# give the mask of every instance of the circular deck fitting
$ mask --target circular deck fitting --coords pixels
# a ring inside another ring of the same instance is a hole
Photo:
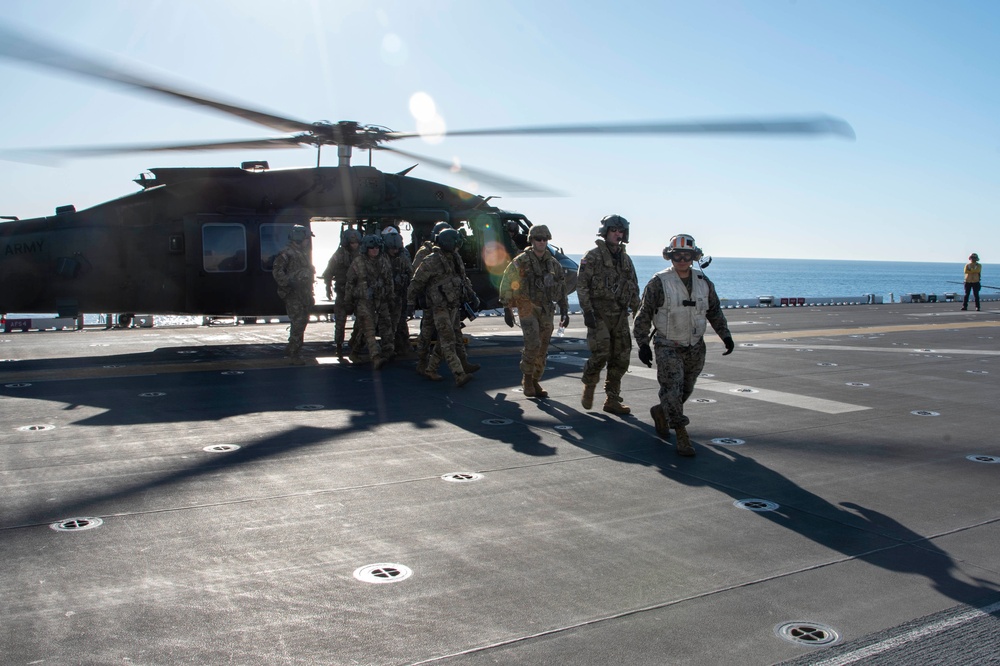
[[[862,382],[849,382],[845,384],[845,385],[853,387],[868,387],[871,385],[870,384]]]
[[[775,635],[782,639],[799,645],[818,646],[829,645],[838,641],[840,637],[837,631],[826,625],[819,623],[803,621],[785,623],[774,627]]]
[[[412,570],[403,565],[391,563],[379,563],[361,567],[354,571],[354,577],[359,581],[378,584],[398,582],[404,580],[412,575]]]
[[[926,410],[915,410],[910,412],[912,415],[923,416],[940,416],[940,413],[932,411]]]
[[[203,451],[213,453],[217,453],[230,452],[235,451],[241,448],[239,445],[227,444],[219,444],[208,446],[203,448]]]
[[[224,371],[220,374],[225,375],[241,375],[245,374],[244,371],[234,370],[227,370],[229,371]]]
[[[324,409],[324,405],[320,404],[302,404],[295,407],[296,410],[305,411],[315,411]]]
[[[50,524],[50,528],[56,531],[65,532],[75,532],[93,529],[99,527],[103,524],[103,519],[96,517],[78,517],[60,521]]]
[[[932,353],[936,350],[930,349],[923,348],[915,350],[918,352],[928,353]]]
[[[697,377],[702,378],[713,378],[716,376],[712,373],[702,373]]]
[[[163,392],[145,392],[137,395],[144,398],[153,397],[161,397],[167,394]]]
[[[29,383],[14,383],[10,384],[6,384],[5,387],[8,388],[22,388],[29,387],[33,384]]]
[[[967,370],[966,372],[970,374],[978,374],[982,375],[989,374],[989,372],[985,370]]]
[[[716,438],[711,440],[711,443],[718,445],[736,446],[746,444],[745,440],[734,438],[722,437],[724,438]]]
[[[777,509],[781,506],[774,502],[762,499],[754,499],[737,500],[733,502],[733,505],[738,508],[755,512],[769,512]]]
[[[798,348],[794,350],[797,352],[813,352],[814,350],[810,348]]]
[[[981,463],[1000,463],[1000,456],[978,455],[970,455],[965,457],[971,461]]]
[[[556,425],[553,429],[565,431],[572,430],[573,428],[572,426],[568,425]]]
[[[486,425],[501,426],[509,425],[513,423],[512,419],[500,418],[491,418],[489,419],[485,419],[481,422]]]
[[[837,367],[838,363],[828,362],[820,362],[816,365],[823,367]]]
[[[701,404],[712,404],[718,402],[714,399],[706,398],[698,398],[693,400],[690,402]]]
[[[758,346],[754,343],[741,343],[740,346],[743,347],[755,347]]]
[[[748,394],[757,393],[760,391],[750,388],[742,387],[740,388],[730,389],[730,392],[737,393]]]
[[[107,343],[94,343],[89,345],[91,347],[106,347],[111,346]]]
[[[445,481],[458,483],[478,481],[484,478],[484,475],[478,473],[464,472],[459,472],[457,473],[451,473],[443,475],[440,478]]]
[[[37,425],[30,425],[19,427],[18,430],[24,432],[34,432],[55,429],[56,426],[48,424],[39,424]]]

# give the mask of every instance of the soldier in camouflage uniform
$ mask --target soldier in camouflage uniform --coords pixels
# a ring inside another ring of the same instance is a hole
[[[637,312],[639,305],[639,292],[635,268],[624,247],[628,240],[629,222],[619,215],[611,215],[602,219],[598,235],[604,237],[595,241],[597,247],[589,251],[581,261],[578,273],[577,291],[587,330],[587,340],[591,355],[584,368],[582,379],[584,387],[581,403],[585,409],[592,409],[595,390],[602,370],[607,364],[607,373],[604,386],[606,395],[603,411],[624,416],[632,411],[623,402],[620,395],[621,380],[628,369],[631,352],[631,340],[628,323],[628,311]]]
[[[374,234],[363,237],[361,244],[361,255],[352,262],[347,274],[347,290],[349,301],[355,312],[355,330],[359,331],[359,347],[366,345],[376,370],[393,357],[394,349],[395,326],[391,316],[395,296],[390,262],[380,253],[383,238]],[[359,362],[358,350],[352,346],[349,358],[353,364]]]
[[[427,365],[436,332],[432,318],[421,296],[416,303],[416,309],[420,309],[424,313],[420,321],[419,330],[416,347],[418,358],[416,369],[418,374],[426,376]],[[443,221],[435,224],[432,230],[430,239],[425,240],[416,250],[412,262],[412,270],[414,275],[423,261],[430,253],[434,249],[437,236],[443,230],[452,228],[449,223]]]
[[[326,285],[326,293],[328,300],[335,294],[334,310],[335,320],[335,345],[337,356],[342,358],[347,317],[352,313],[347,306],[348,299],[346,293],[348,270],[354,260],[360,253],[361,234],[357,229],[349,228],[343,231],[341,235],[341,244],[329,260],[327,267],[323,274],[323,278]]]
[[[701,270],[693,269],[692,262],[701,259],[702,253],[691,236],[683,234],[672,237],[662,256],[671,262],[671,266],[653,276],[643,291],[641,305],[634,322],[634,335],[639,348],[639,359],[651,368],[653,356],[649,344],[652,325],[659,387],[659,401],[650,411],[659,436],[668,440],[670,427],[676,431],[677,455],[688,456],[696,455],[685,427],[690,423],[683,411],[684,402],[691,396],[697,378],[705,365],[706,347],[703,337],[709,323],[725,344],[725,356],[733,351],[734,343],[714,285]]]
[[[530,247],[515,257],[504,272],[500,287],[500,299],[504,306],[505,320],[508,326],[514,327],[513,307],[518,309],[523,337],[523,347],[520,368],[523,375],[522,386],[525,397],[545,398],[549,394],[538,384],[546,364],[546,355],[553,330],[554,302],[559,302],[560,326],[565,327],[569,324],[568,305],[563,268],[548,249],[547,244],[552,238],[546,225],[536,225],[531,227],[529,235]]]
[[[412,278],[413,270],[408,255],[405,251],[401,235],[393,229],[394,233],[383,232],[382,237],[386,251],[386,256],[391,266],[393,281],[393,308],[390,316],[395,325],[395,348],[400,356],[404,356],[411,353],[409,342],[409,331],[405,307],[408,287]]]
[[[464,274],[464,266],[457,252],[461,237],[458,231],[450,228],[440,232],[432,250],[424,257],[414,273],[407,295],[407,315],[411,316],[419,300],[425,303],[423,319],[429,319],[438,338],[434,354],[428,358],[428,365],[425,375],[432,379],[440,379],[436,372],[437,356],[442,357],[454,373],[456,386],[463,386],[473,379],[472,368],[467,370],[458,350],[464,347],[458,337],[459,310],[468,295],[471,286]]]
[[[309,316],[310,309],[314,304],[313,284],[315,280],[315,270],[311,263],[310,239],[313,235],[305,226],[295,225],[289,233],[287,246],[278,254],[273,263],[272,274],[278,286],[278,294],[283,300],[290,320],[289,339],[285,354],[293,364],[299,365],[303,363],[300,353]]]

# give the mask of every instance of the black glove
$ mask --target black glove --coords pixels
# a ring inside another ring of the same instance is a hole
[[[514,315],[512,309],[508,307],[504,307],[504,321],[509,327],[513,328],[515,324]]]
[[[596,328],[596,321],[594,313],[591,311],[584,310],[583,314],[585,326],[588,328]]]
[[[331,286],[327,285],[325,290],[326,300],[331,301],[333,300],[333,295]]]
[[[640,344],[638,354],[639,360],[643,363],[648,367],[652,367],[653,354],[649,344]]]
[[[723,342],[725,346],[726,350],[722,355],[727,355],[733,352],[735,347],[732,337],[728,337],[723,338]]]
[[[478,312],[481,307],[481,301],[477,294],[473,292],[472,297],[470,304],[474,311]]]
[[[569,327],[570,318],[568,313],[563,312],[559,315],[561,316],[560,323],[560,327],[565,329]]]

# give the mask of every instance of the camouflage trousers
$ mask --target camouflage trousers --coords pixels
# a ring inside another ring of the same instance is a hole
[[[394,306],[390,311],[390,315],[391,321],[395,322],[395,346],[398,353],[409,353],[409,329],[405,309],[405,293],[401,300],[397,299]]]
[[[628,323],[627,311],[618,313],[596,314],[596,327],[588,328],[587,341],[591,355],[584,368],[582,380],[585,385],[596,385],[600,378],[601,371],[607,366],[605,390],[609,397],[619,398],[621,380],[629,368],[632,344]]]
[[[367,345],[370,357],[374,359],[378,357],[386,359],[391,358],[394,354],[394,342],[395,328],[391,319],[389,304],[384,302],[375,302],[363,301],[356,304],[355,315],[355,324],[354,328],[360,338],[358,346]],[[352,345],[352,353],[355,353],[355,349]]]
[[[706,358],[706,345],[702,339],[697,344],[683,347],[670,346],[658,343],[655,344],[655,354],[660,403],[670,427],[686,426],[690,423],[683,411],[683,406],[693,392],[696,381],[705,364]]]
[[[458,310],[441,307],[436,307],[429,311],[425,310],[421,325],[421,337],[424,333],[424,320],[430,319],[428,326],[428,333],[431,338],[436,334],[437,340],[428,356],[427,369],[436,371],[439,363],[443,359],[456,377],[464,373],[464,366],[463,361],[467,362],[466,350],[461,337],[461,330]]]
[[[537,306],[533,306],[529,312],[519,307],[518,312],[523,338],[522,358],[520,364],[520,369],[523,375],[539,381],[545,369],[547,353],[554,327],[552,310]]]
[[[299,356],[304,340],[304,334],[308,321],[312,302],[306,299],[289,296],[285,301],[286,312],[290,320],[289,339],[286,349],[286,355],[294,358]]]
[[[341,290],[336,290],[334,306],[335,326],[334,342],[339,347],[343,345],[345,336],[346,323],[349,316],[345,293]]]

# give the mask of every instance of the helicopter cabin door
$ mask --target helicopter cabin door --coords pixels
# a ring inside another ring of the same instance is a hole
[[[207,315],[233,315],[260,316],[285,314],[284,304],[277,294],[277,287],[271,271],[275,257],[287,243],[288,233],[295,224],[309,225],[309,221],[300,217],[265,215],[228,215],[198,214],[185,217],[187,292],[187,304],[189,312]]]

